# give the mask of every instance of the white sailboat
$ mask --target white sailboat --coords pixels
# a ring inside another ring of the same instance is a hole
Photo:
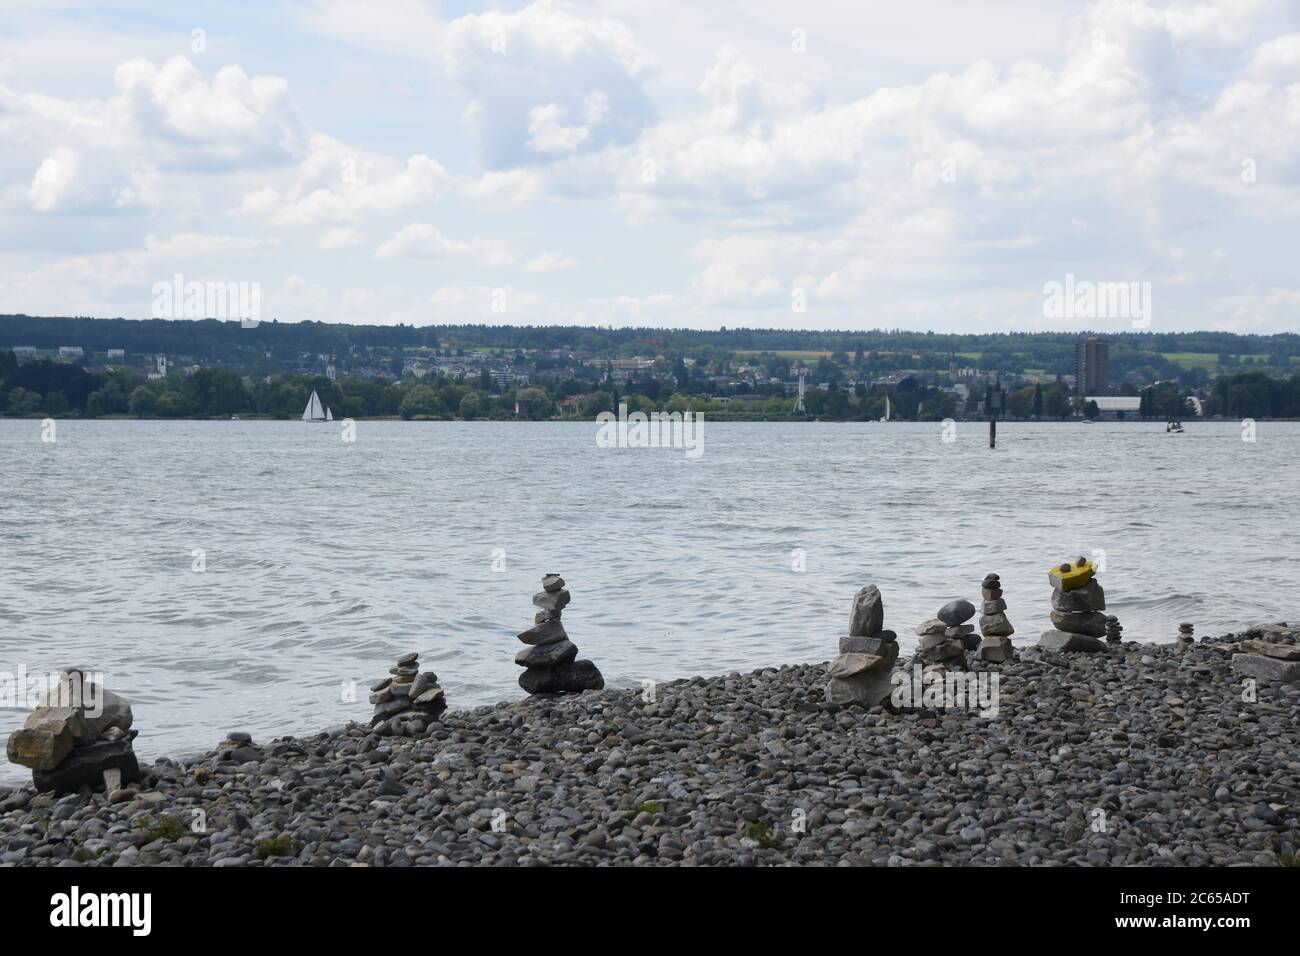
[[[316,391],[314,389],[302,416],[302,421],[317,421],[321,422],[333,420],[330,411],[324,407]]]
[[[889,397],[890,396],[886,395],[886,404],[885,415],[878,421],[883,422],[888,422],[890,415],[890,406]]]

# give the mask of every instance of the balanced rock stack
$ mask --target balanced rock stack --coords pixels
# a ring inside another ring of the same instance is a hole
[[[1122,640],[1122,634],[1123,628],[1116,615],[1108,615],[1106,618],[1106,637],[1107,643],[1114,644],[1119,644]]]
[[[371,685],[369,701],[376,706],[370,723],[373,730],[381,735],[405,736],[420,733],[447,708],[443,690],[434,671],[420,672],[417,653],[412,652],[399,657],[394,667],[390,668],[390,676]]]
[[[572,600],[562,576],[549,572],[542,579],[543,590],[533,597],[533,603],[540,609],[535,616],[534,626],[518,634],[518,639],[528,646],[515,655],[515,663],[525,668],[519,679],[520,686],[530,694],[577,692],[603,689],[603,675],[591,660],[576,660],[578,649],[568,638],[561,621],[561,612]]]
[[[997,574],[990,573],[983,579],[981,591],[983,602],[979,625],[983,639],[976,652],[977,659],[990,663],[1004,663],[1015,654],[1009,637],[1015,632],[1005,613],[1007,607]]]
[[[839,655],[828,666],[829,682],[826,694],[826,704],[835,706],[856,703],[871,707],[888,701],[893,689],[891,674],[899,652],[895,632],[883,630],[883,602],[877,586],[867,586],[858,591],[854,599],[848,636],[839,638]]]
[[[1073,563],[1065,562],[1049,570],[1048,576],[1053,588],[1051,618],[1054,628],[1043,632],[1038,645],[1044,649],[1065,652],[1089,652],[1104,651],[1106,645],[1099,639],[1106,634],[1107,620],[1103,588],[1095,579],[1095,565],[1081,556]]]
[[[1194,625],[1191,623],[1180,623],[1179,628],[1179,640],[1184,643],[1194,643]]]
[[[262,749],[254,744],[251,734],[243,731],[230,731],[218,745],[214,764],[227,763],[231,762],[240,764],[263,760],[265,755]]]
[[[914,660],[926,666],[953,667],[959,669],[966,669],[965,652],[978,646],[979,639],[974,635],[975,627],[967,622],[976,614],[972,603],[964,599],[957,599],[943,605],[934,619],[927,620],[917,627],[918,647]]]
[[[1237,644],[1231,660],[1234,671],[1265,684],[1300,682],[1300,630],[1282,623],[1254,625],[1243,635],[1244,639]]]
[[[38,790],[60,793],[74,792],[83,787],[115,789],[142,778],[132,742],[139,732],[131,729],[133,715],[129,701],[92,682],[81,668],[70,668],[61,673],[56,684],[27,718],[22,728],[13,732],[6,743],[8,760],[33,769],[33,782]]]

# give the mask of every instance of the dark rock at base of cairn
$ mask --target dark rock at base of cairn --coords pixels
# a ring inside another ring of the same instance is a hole
[[[999,575],[989,573],[982,582],[981,593],[983,599],[982,612],[979,622],[982,639],[976,650],[976,659],[988,663],[1003,663],[1015,656],[1010,636],[1015,632],[1005,613],[1007,607],[1000,584]]]
[[[61,794],[75,792],[83,787],[97,789],[105,786],[105,774],[116,770],[120,775],[119,786],[138,781],[143,778],[131,743],[139,731],[132,730],[127,732],[108,733],[90,744],[75,747],[64,760],[51,770],[33,770],[33,783],[38,790]]]
[[[1108,615],[1106,619],[1106,639],[1108,643],[1117,644],[1121,642],[1123,628],[1116,615]]]
[[[849,635],[839,638],[839,654],[827,667],[829,681],[826,691],[826,702],[830,707],[856,703],[868,707],[879,705],[889,699],[893,689],[891,674],[899,652],[895,632],[883,630],[883,601],[877,586],[866,586],[854,596]]]
[[[402,736],[422,731],[432,721],[437,719],[447,708],[444,691],[439,684],[436,673],[419,669],[417,653],[412,652],[402,656],[390,671],[391,676],[371,684],[369,701],[376,706],[370,724],[374,732],[384,735]]]
[[[604,689],[603,675],[591,660],[575,660],[579,649],[569,639],[561,621],[562,611],[570,603],[571,595],[565,588],[565,581],[559,574],[547,573],[542,578],[543,590],[533,597],[533,604],[541,610],[535,615],[534,626],[518,634],[518,639],[527,646],[516,655],[515,663],[525,668],[519,679],[520,687],[530,694],[570,693]]]
[[[553,667],[530,667],[520,675],[519,685],[530,694],[573,693],[589,690],[601,690],[604,686],[603,675],[591,660],[575,660]]]

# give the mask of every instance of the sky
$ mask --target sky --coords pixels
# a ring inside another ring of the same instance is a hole
[[[243,283],[258,290],[261,320],[430,325],[452,323],[973,331],[1096,330],[1300,332],[1300,272],[1294,268],[1300,192],[1300,4],[1292,0],[914,0],[891,2],[637,2],[483,4],[403,0],[267,0],[257,3],[0,0],[0,313],[158,317],[163,285]],[[1133,283],[1149,310],[1047,309],[1049,286],[1067,283]]]

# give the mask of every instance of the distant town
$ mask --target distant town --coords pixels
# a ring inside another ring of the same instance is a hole
[[[995,386],[1003,399],[1000,418],[1027,420],[1096,418],[1300,417],[1300,335],[1257,336],[1215,332],[1090,334],[1050,333],[944,334],[881,330],[846,332],[737,329],[709,331],[580,327],[437,326],[372,326],[305,323],[53,318],[0,315],[0,411],[9,416],[197,418],[298,418],[314,389],[335,418],[388,417],[412,420],[589,418],[625,404],[632,411],[696,411],[721,420],[937,420],[984,418]]]

